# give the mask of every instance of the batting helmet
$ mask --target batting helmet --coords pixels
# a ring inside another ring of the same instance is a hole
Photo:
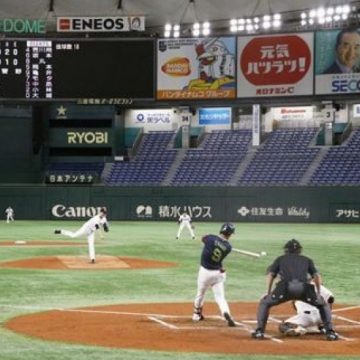
[[[284,247],[285,252],[288,253],[299,253],[302,251],[302,247],[298,240],[294,239],[292,239],[286,243]]]
[[[221,226],[220,230],[220,234],[226,235],[230,235],[234,233],[235,231],[235,226],[231,223],[225,223]]]

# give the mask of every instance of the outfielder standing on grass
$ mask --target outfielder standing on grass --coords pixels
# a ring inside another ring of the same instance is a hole
[[[106,216],[107,212],[106,208],[101,208],[98,214],[93,217],[86,222],[80,229],[74,232],[67,230],[55,230],[54,233],[57,234],[61,234],[69,237],[74,238],[80,237],[85,235],[87,236],[89,256],[91,263],[95,263],[96,259],[95,254],[95,234],[96,230],[98,230],[102,227],[106,233],[109,229]]]
[[[226,274],[222,263],[225,258],[231,251],[232,247],[228,240],[235,231],[234,225],[230,223],[226,223],[221,226],[220,232],[220,236],[214,235],[207,235],[202,238],[204,245],[201,256],[201,264],[198,275],[197,288],[197,294],[194,303],[193,321],[198,321],[205,320],[202,312],[206,291],[211,287],[214,294],[215,300],[219,307],[222,314],[228,323],[228,326],[234,327],[235,323],[230,314],[230,310],[227,302],[225,298],[224,283],[226,279]]]
[[[178,221],[179,225],[178,233],[177,234],[176,239],[179,239],[184,227],[186,227],[190,233],[192,239],[195,239],[195,235],[193,229],[192,220],[190,216],[185,212],[182,214],[181,214]]]
[[[285,254],[278,257],[268,269],[268,273],[267,278],[268,286],[266,295],[261,300],[257,312],[257,329],[252,333],[252,337],[256,339],[263,339],[268,318],[271,307],[285,302],[291,300],[300,300],[314,306],[318,309],[324,326],[326,339],[330,341],[337,340],[338,336],[333,329],[331,311],[328,303],[323,298],[320,291],[321,283],[321,277],[311,259],[301,255],[302,247],[297,240],[293,239],[285,243],[284,250]],[[280,276],[280,280],[272,291],[273,283],[278,274]],[[309,283],[309,274],[315,285]]]
[[[7,207],[5,211],[6,217],[6,222],[9,223],[10,221],[14,221],[14,211],[11,207],[10,205],[8,208]]]

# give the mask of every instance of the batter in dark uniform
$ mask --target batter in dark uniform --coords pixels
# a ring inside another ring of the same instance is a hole
[[[268,269],[268,285],[267,294],[261,300],[257,312],[257,329],[252,333],[252,337],[256,339],[263,339],[270,308],[275,305],[291,300],[300,300],[310,304],[318,308],[326,333],[326,339],[331,341],[339,339],[332,326],[331,311],[329,306],[320,295],[321,277],[311,259],[301,255],[302,247],[298,240],[292,239],[285,244],[284,248],[285,254],[277,258]],[[280,280],[272,291],[272,287],[274,280],[279,274]],[[315,285],[310,284],[309,279],[309,274]]]

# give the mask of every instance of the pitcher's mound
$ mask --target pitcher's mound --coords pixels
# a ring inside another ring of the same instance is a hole
[[[0,268],[19,268],[42,269],[76,270],[83,269],[132,269],[155,268],[159,268],[172,267],[176,266],[176,263],[145,259],[121,257],[104,255],[99,255],[96,259],[96,263],[90,263],[88,258],[85,256],[65,256],[43,257],[34,258],[3,262],[0,263]]]

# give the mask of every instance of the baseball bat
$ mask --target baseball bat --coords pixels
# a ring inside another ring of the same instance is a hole
[[[252,257],[258,258],[262,256],[266,256],[266,253],[264,252],[259,253],[245,250],[237,249],[238,248],[233,248],[232,251],[245,255]]]

